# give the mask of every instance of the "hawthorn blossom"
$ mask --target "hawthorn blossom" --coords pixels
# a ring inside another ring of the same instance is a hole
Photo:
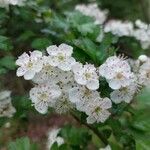
[[[72,68],[73,74],[74,72],[74,77],[76,82],[81,85],[85,85],[88,89],[93,90],[95,90],[99,88],[99,76],[97,75],[96,68],[95,69],[94,65],[90,64],[83,65],[80,63],[76,63]]]
[[[63,43],[64,44],[59,45],[58,47],[55,45],[49,46],[47,49],[47,51],[49,55],[49,59],[48,61],[51,66],[57,67],[64,71],[70,71],[73,64],[74,66],[75,62],[75,59],[72,57],[71,56],[73,52],[73,47],[72,47],[68,45]]]
[[[110,21],[106,24],[104,28],[104,32],[108,33],[106,32],[111,32],[111,33],[120,37],[125,36],[131,36],[133,31],[133,24],[130,22],[123,22],[119,20],[112,20]]]
[[[98,91],[94,91],[90,90],[84,86],[78,86],[76,87],[75,87],[71,89],[70,88],[69,95],[69,100],[76,105],[76,108],[80,111],[85,111],[86,106],[89,101],[91,101],[91,102],[98,97],[99,97],[99,93]]]
[[[134,83],[129,86],[125,87],[124,87],[118,90],[116,90],[112,92],[111,91],[110,97],[113,102],[117,104],[123,102],[123,101],[127,103],[130,103],[133,98],[135,94],[138,90],[138,86],[137,83]]]
[[[109,116],[110,116],[110,112],[107,110],[112,107],[112,104],[110,99],[108,98],[101,98],[99,97],[95,99],[94,100],[89,102],[86,107],[85,113],[88,115],[87,119],[87,123],[89,124],[93,124],[95,122],[99,123],[100,122],[104,123]]]
[[[133,33],[133,37],[134,37],[138,40],[139,40],[143,49],[146,49],[150,47],[150,25],[149,25],[145,23],[140,20],[137,20],[135,23],[136,27],[137,25],[137,29],[135,29]]]
[[[24,76],[25,79],[28,80],[32,79],[35,75],[37,73],[41,71],[43,66],[42,56],[42,52],[36,50],[32,52],[31,51],[29,56],[27,53],[24,53],[20,56],[19,57],[16,62],[16,64],[20,67],[17,70],[17,76]]]
[[[53,144],[56,142],[58,145],[59,146],[63,144],[64,144],[64,139],[62,137],[58,136],[58,135],[60,131],[60,129],[53,129],[49,131],[48,134],[47,148],[47,150],[50,150]]]
[[[49,106],[53,105],[55,103],[56,99],[60,97],[61,93],[61,91],[59,87],[59,86],[51,84],[52,83],[43,83],[45,84],[41,84],[35,87],[30,90],[30,99],[31,99],[33,104],[34,104],[35,109],[39,112],[43,114],[47,113],[48,107]]]
[[[138,77],[139,84],[142,85],[146,86],[150,85],[150,57],[146,62],[141,65],[139,70]]]
[[[94,4],[87,4],[89,5],[81,4],[76,6],[75,9],[79,11],[85,15],[88,16],[95,18],[95,24],[103,24],[105,21],[107,17],[108,11],[106,10],[101,10],[96,3],[92,3]]]
[[[111,56],[113,57],[109,57],[104,64],[102,64],[99,68],[99,73],[101,76],[106,78],[107,82],[108,82],[110,87],[113,89],[119,89],[123,87],[129,86],[131,83],[135,81],[135,77],[133,73],[131,72],[131,68],[126,60],[123,60],[123,59],[116,56]]]
[[[16,111],[16,110],[13,106],[11,102],[11,97],[10,96],[11,92],[9,91],[3,91],[1,92],[0,93],[0,117],[12,117],[13,115]]]

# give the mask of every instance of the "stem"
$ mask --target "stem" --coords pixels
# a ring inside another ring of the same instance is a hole
[[[93,131],[95,134],[96,135],[98,136],[101,141],[102,141],[105,146],[109,145],[108,144],[108,142],[104,135],[99,131],[95,128],[85,122],[81,122],[79,118],[75,115],[72,113],[71,114],[76,121],[82,124],[86,127]]]

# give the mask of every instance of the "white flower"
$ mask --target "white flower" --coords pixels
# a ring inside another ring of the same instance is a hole
[[[111,33],[120,37],[123,36],[131,36],[133,31],[133,24],[130,22],[123,22],[119,20],[112,20],[110,21],[106,24],[104,28],[104,32],[111,32]]]
[[[137,27],[137,29],[135,29],[132,36],[136,38],[138,40],[139,40],[143,49],[146,49],[150,47],[150,23],[149,25],[145,23],[140,20],[137,20],[135,23]]]
[[[74,8],[79,11],[85,15],[88,16],[96,18],[95,19],[95,24],[103,24],[105,21],[107,17],[108,11],[106,10],[101,10],[96,3],[92,3],[94,4],[83,5],[85,4],[79,5],[78,5]]]
[[[47,145],[47,149],[50,150],[53,144],[56,142],[58,145],[59,146],[63,144],[64,144],[64,139],[62,137],[58,136],[58,135],[60,131],[60,129],[52,129],[52,130],[48,132],[48,138]]]
[[[4,91],[0,92],[0,117],[12,117],[13,115],[16,111],[16,109],[12,106],[11,101],[11,96],[10,98],[11,91]]]
[[[74,66],[75,62],[75,59],[72,57],[71,56],[73,52],[73,47],[70,46],[66,44],[62,44],[57,47],[56,45],[49,46],[47,49],[47,51],[49,55],[49,59],[48,61],[51,66],[57,67],[64,71],[70,71],[73,64]]]
[[[89,102],[86,107],[85,113],[88,115],[87,119],[87,123],[89,124],[93,124],[95,122],[99,123],[100,122],[104,123],[109,116],[110,116],[110,112],[107,109],[111,108],[112,104],[110,99],[108,98],[101,98],[99,97],[95,99],[94,100]]]
[[[146,86],[150,85],[150,57],[147,61],[140,66],[138,77],[139,84]]]
[[[81,111],[85,111],[87,103],[89,103],[90,100],[91,102],[98,97],[99,97],[99,93],[98,91],[94,91],[90,90],[84,86],[77,86],[79,87],[75,87],[71,89],[70,88],[69,95],[69,100],[73,103],[75,103],[78,110]]]
[[[62,71],[56,67],[54,67],[50,65],[49,65],[48,61],[48,57],[47,56],[43,56],[42,60],[43,62],[43,67],[41,71],[35,74],[34,79],[33,77],[32,81],[39,84],[49,82],[54,83],[58,83],[59,81],[60,76],[59,72]]]
[[[99,150],[111,150],[111,149],[110,145],[108,145],[104,148],[100,148]]]
[[[17,110],[13,107],[11,103],[1,103],[0,106],[1,104],[0,109],[0,117],[12,117],[13,115],[16,111]]]
[[[72,68],[74,75],[75,80],[78,84],[83,85],[85,85],[88,89],[93,90],[95,90],[99,88],[99,76],[97,75],[96,68],[95,69],[94,65],[90,64],[87,64],[83,66],[81,63],[76,63]]]
[[[16,62],[17,65],[20,66],[17,70],[17,76],[24,76],[25,79],[28,80],[32,79],[37,72],[40,72],[43,66],[42,56],[42,52],[38,51],[32,51],[34,52],[30,52],[30,56],[26,53],[24,53],[20,56]]]
[[[99,67],[99,73],[101,76],[106,78],[107,82],[108,82],[110,87],[113,89],[120,89],[121,87],[125,87],[130,85],[133,81],[134,82],[135,77],[133,73],[132,74],[131,69],[127,61],[122,59],[123,58],[119,58],[115,56],[111,56],[113,57],[109,57],[104,64]]]
[[[117,104],[123,102],[123,101],[127,103],[130,103],[133,98],[135,94],[138,90],[138,85],[135,83],[134,83],[129,86],[122,88],[118,90],[113,91],[110,95],[111,100],[115,103]]]
[[[34,104],[36,110],[41,113],[44,114],[47,112],[48,108],[48,106],[50,106],[54,104],[57,98],[59,98],[61,94],[61,90],[60,90],[59,86],[51,84],[52,83],[44,83],[46,84],[42,84],[35,87],[30,90],[30,97],[32,101]]]

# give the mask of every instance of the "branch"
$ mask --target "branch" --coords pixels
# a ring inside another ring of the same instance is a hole
[[[72,113],[71,114],[76,121],[82,124],[86,127],[93,131],[99,138],[103,143],[106,147],[108,144],[108,142],[104,135],[99,131],[95,128],[85,122],[81,122],[79,118],[75,115]]]

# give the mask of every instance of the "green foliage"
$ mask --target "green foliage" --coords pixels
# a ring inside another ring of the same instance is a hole
[[[4,36],[1,36],[0,34],[0,50],[8,51],[13,49],[12,43],[11,43],[10,39]]]
[[[25,137],[19,139],[18,140],[17,138],[15,142],[10,142],[8,145],[8,150],[37,150],[37,148],[38,148],[36,144],[30,142],[29,138]]]
[[[60,132],[60,136],[63,137],[63,138],[65,142],[64,144],[58,147],[57,143],[54,143],[51,149],[52,150],[86,150],[89,143],[91,139],[91,135],[89,133],[87,129],[83,128],[78,128],[68,125],[67,125],[63,127]]]

